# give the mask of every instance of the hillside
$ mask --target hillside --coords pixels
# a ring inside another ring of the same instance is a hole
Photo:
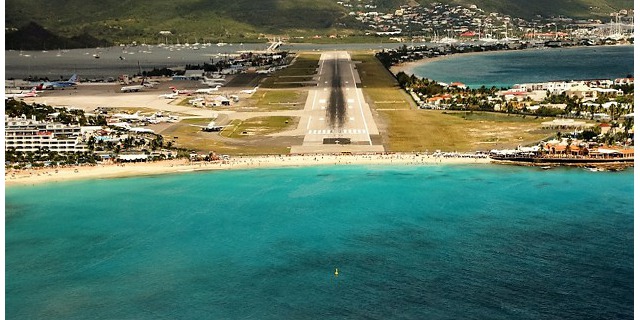
[[[13,34],[7,31],[7,48],[44,49],[53,37],[77,37],[106,40],[113,43],[134,41],[155,43],[161,39],[159,32],[165,30],[173,32],[167,40],[171,42],[235,41],[244,42],[258,41],[259,34],[312,34],[316,32],[332,32],[345,26],[354,29],[362,27],[347,15],[350,10],[384,11],[395,8],[402,4],[419,2],[425,5],[433,0],[365,0],[357,2],[377,5],[378,9],[346,8],[333,0],[234,0],[107,0],[97,1],[75,0],[6,0],[5,5],[5,27],[20,29],[31,22],[44,27],[51,35],[46,40],[25,33]],[[489,12],[499,12],[516,17],[531,18],[538,14],[543,16],[560,15],[583,18],[605,17],[613,10],[633,7],[633,0],[441,0],[445,3],[466,5],[475,4]],[[70,45],[66,48],[77,46],[74,42],[63,40]],[[342,0],[346,3],[357,3],[353,0]]]
[[[333,1],[327,0],[238,0],[234,1],[216,0],[111,0],[93,1],[71,0],[55,1],[33,0],[7,0],[5,6],[6,11],[5,20],[6,27],[20,28],[32,21],[59,35],[68,37],[84,33],[103,39],[115,42],[131,40],[154,42],[158,40],[159,31],[168,30],[174,34],[173,42],[224,41],[246,37],[256,42],[259,34],[279,34],[297,29],[318,30],[331,28],[342,18],[346,16],[345,10]]]

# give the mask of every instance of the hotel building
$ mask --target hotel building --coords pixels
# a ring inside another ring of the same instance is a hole
[[[12,118],[5,118],[5,151],[12,147],[17,151],[27,152],[31,151],[33,152],[46,148],[51,151],[60,152],[83,152],[88,150],[87,145],[82,143],[81,128],[79,125],[67,125],[53,122],[39,121],[35,119],[35,116],[30,119],[23,115],[22,117]]]

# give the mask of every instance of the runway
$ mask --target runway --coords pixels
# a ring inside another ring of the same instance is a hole
[[[346,151],[354,151],[361,152],[365,151],[380,152],[384,151],[383,145],[374,145],[370,136],[379,134],[370,109],[364,98],[355,64],[348,53],[343,51],[323,52],[319,60],[318,77],[318,85],[309,91],[303,115],[300,122],[299,130],[305,134],[302,146],[292,146],[291,153],[298,153]]]

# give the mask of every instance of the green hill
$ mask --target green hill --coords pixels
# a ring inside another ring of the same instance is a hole
[[[257,41],[261,34],[293,35],[320,32],[328,33],[346,27],[357,28],[358,24],[348,17],[348,10],[333,0],[109,0],[94,1],[89,0],[6,0],[5,5],[5,26],[9,29],[14,28],[21,29],[22,33],[6,32],[6,48],[19,49],[43,49],[58,36],[58,46],[72,47],[78,45],[70,38],[91,40],[85,46],[92,46],[101,39],[112,43],[137,41],[155,43],[164,38],[159,35],[159,31],[171,31],[172,35],[167,40],[174,42],[236,41],[243,42]],[[526,18],[539,14],[545,16],[562,15],[582,18],[604,16],[617,9],[633,7],[633,0],[464,0],[445,0],[441,2],[468,5],[474,3],[483,9]],[[24,26],[32,22],[44,27],[50,35],[43,39],[24,32]],[[378,11],[397,7],[416,0],[372,0],[378,7]],[[430,4],[433,0],[418,0],[423,4]],[[342,0],[346,2],[356,3],[356,0]]]

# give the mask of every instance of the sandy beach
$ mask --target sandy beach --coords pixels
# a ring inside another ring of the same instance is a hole
[[[401,64],[391,66],[389,69],[392,74],[396,74],[402,71],[409,75],[414,74],[414,69],[420,66],[442,60],[456,58],[456,57],[487,54],[494,53],[502,51],[483,51],[481,52],[477,52],[459,53],[440,56],[413,61],[400,63]]]
[[[31,185],[62,182],[76,180],[115,178],[190,172],[197,171],[243,169],[313,166],[340,165],[436,165],[459,164],[488,164],[492,160],[488,158],[454,157],[446,157],[418,154],[396,153],[398,154],[374,155],[280,155],[260,156],[234,157],[228,160],[208,162],[191,162],[185,159],[140,163],[110,164],[102,164],[90,166],[56,167],[21,170],[5,170],[5,187],[20,185]]]
[[[396,65],[392,65],[388,70],[394,75],[400,72],[404,72],[409,75],[414,74],[414,69],[419,66],[423,65],[447,58],[447,56],[441,56],[443,57],[426,58],[419,60],[401,63]]]

